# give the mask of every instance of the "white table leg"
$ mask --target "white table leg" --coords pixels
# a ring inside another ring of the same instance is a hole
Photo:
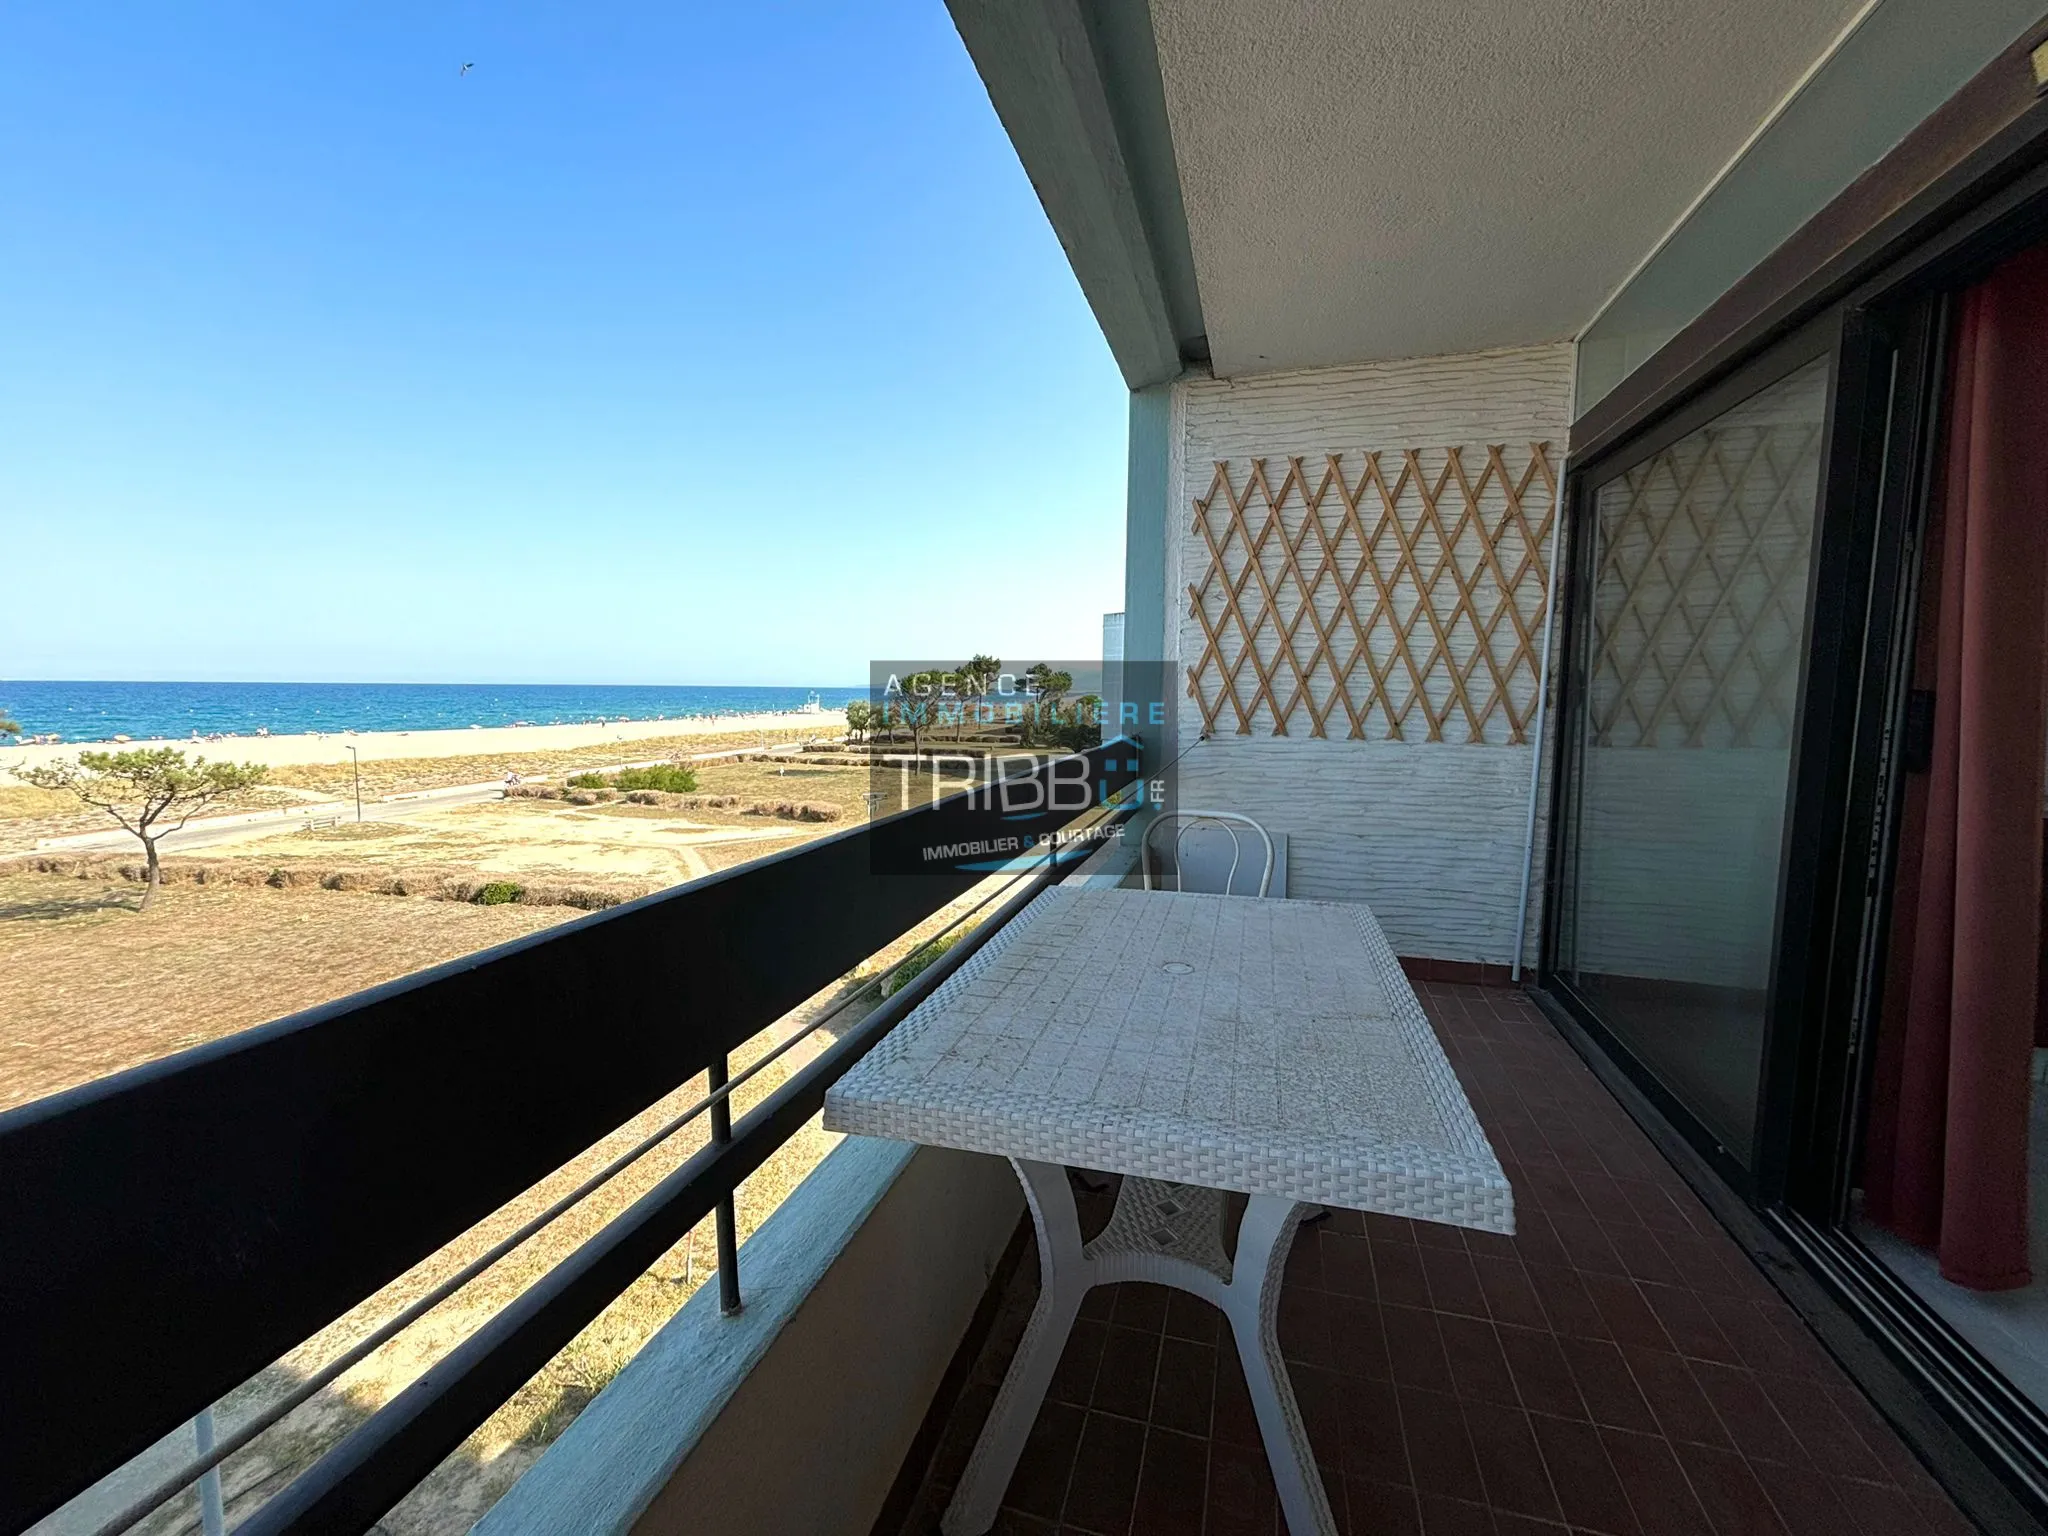
[[[1293,1536],[1335,1536],[1334,1518],[1280,1349],[1277,1330],[1279,1296],[1294,1231],[1317,1207],[1271,1196],[1251,1196],[1240,1226],[1234,1272],[1223,1305],[1235,1338],[1287,1528]]]
[[[1039,1299],[964,1473],[940,1524],[945,1536],[981,1536],[991,1528],[1063,1350],[1083,1296],[1095,1284],[1141,1279],[1182,1289],[1218,1305],[1230,1321],[1289,1532],[1294,1536],[1335,1536],[1334,1521],[1276,1337],[1278,1301],[1293,1231],[1319,1208],[1271,1196],[1251,1196],[1240,1226],[1236,1256],[1227,1283],[1221,1278],[1225,1261],[1213,1230],[1199,1243],[1192,1228],[1204,1218],[1213,1229],[1221,1196],[1150,1181],[1128,1180],[1110,1229],[1084,1249],[1067,1172],[1059,1166],[1012,1158],[1025,1192],[1038,1241],[1041,1287]],[[1166,1243],[1156,1247],[1145,1241],[1147,1229],[1158,1229]],[[1187,1206],[1160,1220],[1161,1203]]]
[[[1080,1237],[1077,1213],[1064,1167],[1012,1158],[1023,1187],[1036,1232],[1039,1258],[1040,1294],[1011,1365],[940,1525],[945,1536],[981,1536],[990,1529],[1059,1361],[1084,1294],[1093,1282]]]

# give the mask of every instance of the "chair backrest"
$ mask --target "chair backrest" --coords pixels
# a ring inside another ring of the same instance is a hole
[[[1256,895],[1269,896],[1275,865],[1274,842],[1260,823],[1243,814],[1219,811],[1175,810],[1161,812],[1146,828],[1140,843],[1143,889],[1153,890],[1155,837],[1164,827],[1178,827],[1173,843],[1174,889],[1226,894],[1233,892],[1247,848],[1264,856]],[[1229,846],[1227,861],[1222,854],[1222,841],[1227,838]],[[1256,843],[1238,830],[1242,827],[1256,835]],[[1212,878],[1220,870],[1221,880]]]

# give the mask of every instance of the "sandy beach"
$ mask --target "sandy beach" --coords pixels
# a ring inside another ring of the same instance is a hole
[[[269,767],[347,763],[352,746],[363,762],[568,750],[658,738],[814,730],[820,734],[837,734],[845,729],[844,715],[833,711],[821,713],[794,712],[594,723],[389,732],[312,733],[289,735],[223,737],[218,740],[167,739],[0,747],[0,780],[13,781],[12,769],[74,759],[79,751],[174,747],[214,761],[255,762]]]

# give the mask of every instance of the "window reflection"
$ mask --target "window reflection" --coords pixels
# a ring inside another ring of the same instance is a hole
[[[1610,1028],[1738,1156],[1746,1158],[1753,1131],[1800,671],[1807,633],[1807,584],[1825,413],[1826,360],[1814,362],[1598,487],[1584,556],[1585,617],[1576,637],[1577,692],[1557,964]]]

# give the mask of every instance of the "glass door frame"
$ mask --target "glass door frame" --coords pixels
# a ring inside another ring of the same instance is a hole
[[[1866,1250],[1846,1226],[1872,1058],[1896,842],[1896,760],[1904,726],[1926,519],[1940,456],[1949,296],[2019,250],[2048,238],[2048,166],[2039,166],[1996,189],[1968,214],[1923,237],[1849,294],[1712,385],[1567,473],[1558,669],[1539,987],[1581,1028],[1724,1183],[1749,1203],[1894,1363],[1904,1367],[1987,1467],[2042,1520],[2048,1520],[2048,1414],[2021,1396],[1994,1367]],[[1722,1146],[1605,1024],[1557,967],[1575,738],[1584,708],[1578,664],[1592,571],[1586,569],[1594,492],[1616,475],[1819,355],[1830,357],[1829,396],[1810,576],[1808,646],[1802,662],[1773,944],[1756,1129],[1747,1164]]]
[[[1842,305],[1845,323],[1862,337],[1853,385],[1868,402],[1863,449],[1871,465],[1860,513],[1867,585],[1854,644],[1842,646],[1837,671],[1851,707],[1837,721],[1823,750],[1839,765],[1823,787],[1836,828],[1828,844],[1837,865],[1807,941],[1806,1030],[1775,1068],[1782,1137],[1774,1195],[1810,1222],[1838,1226],[1847,1209],[1868,1075],[1896,848],[1895,758],[1904,727],[1924,535],[1940,460],[1951,296],[2018,251],[2048,239],[2048,168],[1993,201],[1979,217],[1956,224],[1897,264]]]
[[[1783,1155],[1764,1216],[1888,1354],[1922,1382],[1951,1424],[2037,1517],[2048,1521],[2048,1407],[2025,1398],[1983,1355],[1876,1258],[1848,1228],[1880,1012],[1898,842],[1901,754],[1915,640],[1926,594],[1919,579],[1940,461],[1952,296],[2012,254],[2048,239],[2048,170],[2022,179],[1974,216],[1942,231],[1861,290],[1857,321],[1878,345],[1863,359],[1866,391],[1887,397],[1889,415],[1870,563],[1870,595],[1854,686],[1864,705],[1831,746],[1847,769],[1836,804],[1838,873],[1807,937],[1810,1002],[1804,1027],[1775,1066]]]
[[[1839,705],[1838,662],[1853,583],[1854,511],[1866,472],[1861,398],[1842,383],[1859,375],[1863,339],[1847,313],[1837,308],[1807,324],[1647,428],[1572,470],[1568,479],[1561,617],[1551,766],[1553,786],[1545,876],[1545,921],[1538,982],[1729,1185],[1750,1200],[1771,1198],[1781,1159],[1771,1155],[1784,1133],[1774,1085],[1805,1000],[1805,960],[1793,938],[1809,933],[1824,881],[1823,818],[1811,813],[1826,792],[1810,742],[1825,739]],[[1613,480],[1782,379],[1822,358],[1828,363],[1818,487],[1806,591],[1807,634],[1800,661],[1765,1013],[1756,1130],[1749,1147],[1729,1148],[1655,1074],[1560,967],[1571,834],[1580,805],[1579,759],[1587,705],[1586,665],[1598,491]]]

